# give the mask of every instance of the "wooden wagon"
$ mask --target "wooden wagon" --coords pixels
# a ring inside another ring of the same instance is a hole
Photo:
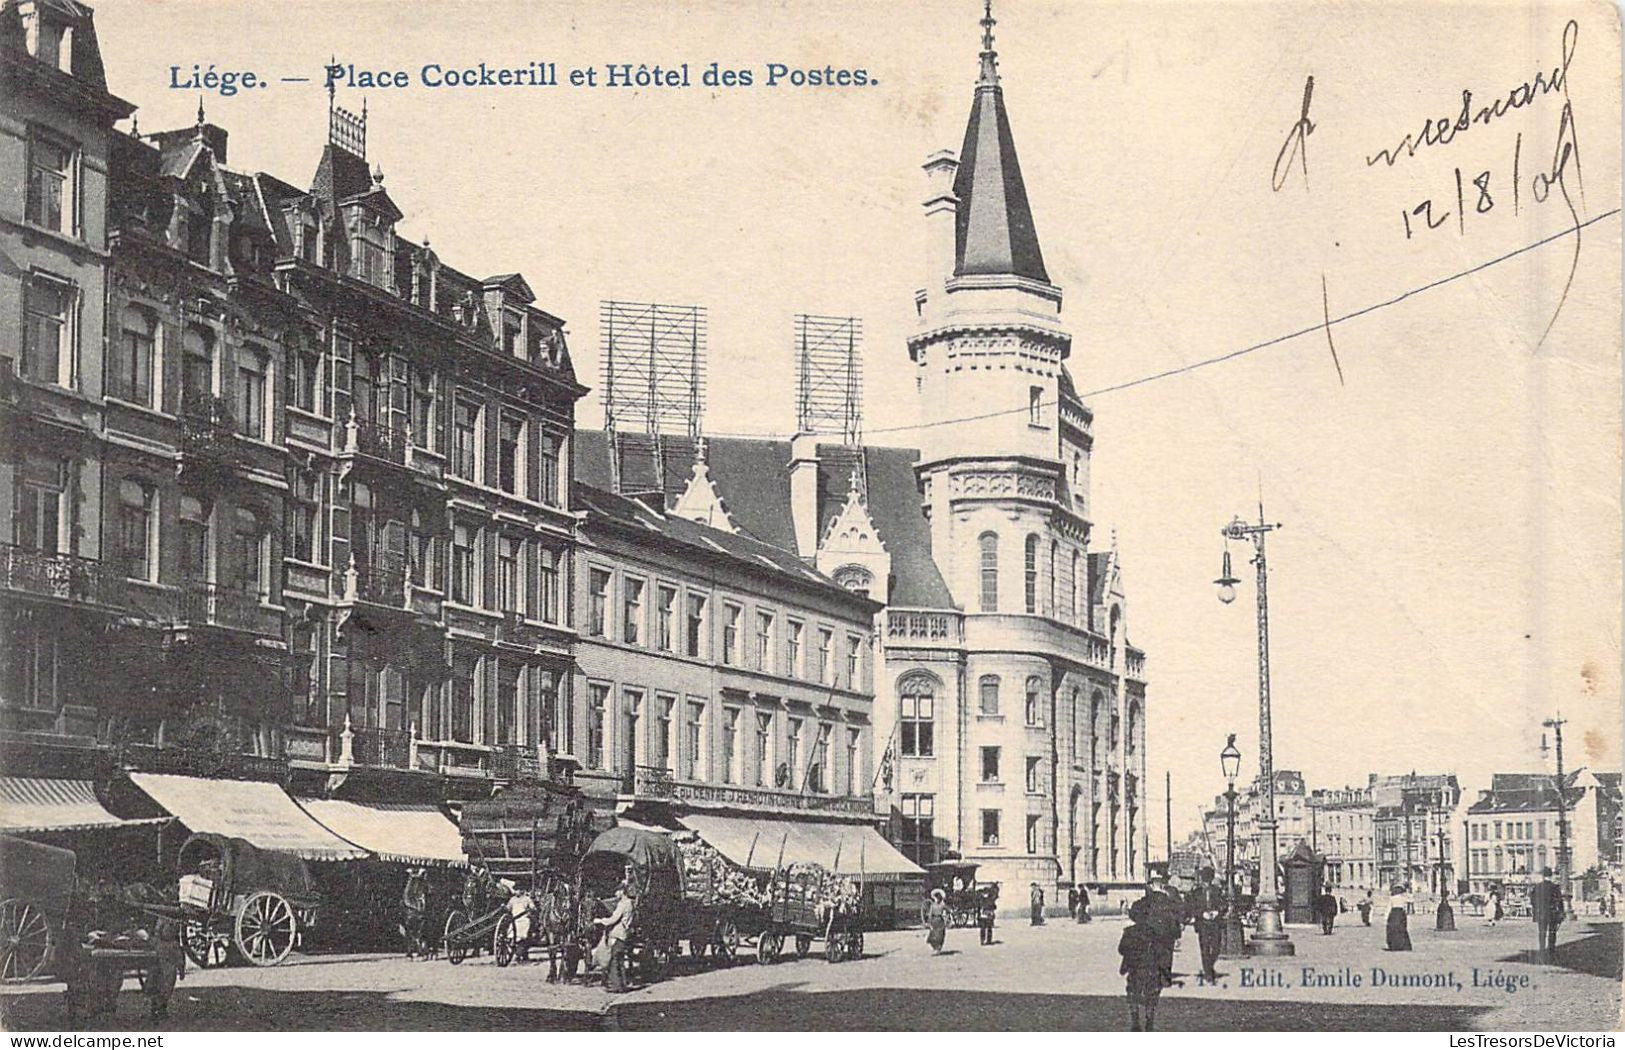
[[[8,836],[0,836],[0,979],[7,983],[26,980],[46,973],[60,943],[73,898],[77,860],[74,852]]]
[[[864,923],[861,905],[862,887],[853,881],[852,892],[830,892],[830,885],[836,877],[815,865],[803,864],[789,870],[775,871],[771,878],[766,927],[758,939],[758,959],[769,964],[781,957],[786,943],[792,941],[798,958],[805,958],[820,941],[825,960],[832,963],[862,957]]]
[[[182,946],[188,958],[199,967],[215,967],[237,959],[259,967],[281,964],[314,923],[320,898],[305,862],[295,855],[259,849],[246,841],[210,833],[193,834],[181,848],[178,859]]]
[[[606,984],[624,986],[625,979],[644,983],[658,979],[676,955],[686,924],[683,867],[677,848],[667,834],[622,826],[599,833],[581,859],[578,874],[581,925],[590,926],[594,918],[605,915],[623,879],[634,904],[624,959],[627,973],[619,975],[606,973]]]

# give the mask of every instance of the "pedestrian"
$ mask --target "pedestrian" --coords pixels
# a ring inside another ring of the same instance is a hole
[[[927,916],[929,931],[926,939],[934,954],[940,954],[944,946],[948,919],[948,913],[946,893],[940,886],[932,890]]]
[[[633,901],[628,883],[624,879],[617,887],[614,907],[608,916],[594,920],[595,924],[604,927],[604,937],[608,947],[605,965],[605,990],[612,993],[621,993],[628,989],[627,962],[627,941],[633,916]]]
[[[1170,894],[1165,874],[1153,870],[1148,879],[1148,892],[1143,899],[1149,904],[1148,921],[1156,938],[1160,953],[1163,986],[1174,986],[1173,960],[1184,922],[1183,910]]]
[[[1069,918],[1076,920],[1078,908],[1079,896],[1077,887],[1075,885],[1068,888],[1068,910]]]
[[[1118,950],[1121,957],[1120,974],[1126,976],[1125,989],[1128,1002],[1132,1031],[1154,1031],[1156,1007],[1163,987],[1160,941],[1152,926],[1152,907],[1147,896],[1130,905],[1128,913],[1130,923],[1121,935]]]
[[[1558,929],[1564,917],[1564,899],[1560,888],[1552,879],[1552,869],[1546,866],[1542,871],[1542,880],[1534,886],[1530,896],[1532,917],[1537,926],[1537,948],[1543,958],[1550,959],[1555,956]]]
[[[428,891],[426,869],[420,867],[409,869],[402,896],[403,918],[402,926],[408,959],[428,957],[424,942],[424,931],[428,902]]]
[[[145,975],[142,987],[143,992],[148,1001],[152,1021],[162,1021],[168,1018],[170,1001],[178,979],[185,973],[185,957],[180,941],[180,921],[166,916],[154,916],[151,934],[155,957],[154,967]]]
[[[1357,909],[1363,926],[1367,927],[1371,925],[1370,919],[1374,904],[1372,891],[1368,889],[1361,900],[1357,904]]]
[[[1391,889],[1386,931],[1386,951],[1411,951],[1412,945],[1408,930],[1408,909],[1410,901],[1407,885],[1396,882]]]
[[[1214,966],[1220,950],[1222,937],[1221,922],[1226,903],[1224,896],[1214,882],[1215,874],[1213,868],[1203,867],[1197,873],[1198,885],[1193,895],[1193,920],[1198,937],[1202,967],[1198,983],[1216,984],[1218,977]]]
[[[1338,908],[1337,900],[1331,892],[1331,887],[1328,883],[1317,900],[1318,915],[1323,935],[1332,935]]]
[[[991,945],[995,942],[993,934],[996,918],[998,891],[998,884],[989,884],[980,888],[978,892],[978,925],[980,933],[980,944]]]
[[[1504,914],[1501,896],[1500,886],[1492,886],[1489,890],[1484,911],[1488,918],[1485,926],[1495,927]]]
[[[1031,885],[1030,904],[1032,926],[1040,926],[1044,924],[1044,916],[1045,894],[1040,884],[1034,881]]]
[[[1086,886],[1079,884],[1078,889],[1078,907],[1075,917],[1077,924],[1086,924],[1092,920],[1089,912],[1090,900]]]

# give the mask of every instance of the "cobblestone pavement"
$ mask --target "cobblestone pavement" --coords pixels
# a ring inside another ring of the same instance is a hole
[[[980,947],[974,930],[952,930],[944,954],[932,956],[918,931],[870,935],[864,960],[831,965],[819,958],[703,969],[685,960],[666,981],[617,997],[596,986],[550,986],[544,964],[498,968],[485,957],[457,966],[377,955],[298,957],[275,969],[235,968],[189,973],[172,1004],[171,1029],[470,1029],[790,1029],[794,1030],[1117,1029],[1127,1024],[1114,950],[1123,924],[1108,920],[1080,926],[1053,919],[1047,926],[1004,925],[994,946]],[[1619,1028],[1621,1004],[1621,925],[1584,920],[1564,926],[1556,964],[1532,962],[1533,923],[1518,920],[1492,929],[1469,917],[1455,934],[1438,934],[1420,920],[1413,925],[1413,953],[1385,953],[1382,928],[1341,925],[1332,936],[1293,926],[1297,955],[1289,959],[1220,961],[1221,987],[1198,987],[1193,976],[1164,993],[1158,1027],[1172,1030],[1609,1029]],[[40,985],[0,997],[5,1026],[16,1031],[60,1028],[60,985]],[[132,981],[120,1000],[118,1025],[148,1030],[145,1005]],[[1176,958],[1176,971],[1192,975],[1198,969],[1195,936],[1188,930]]]

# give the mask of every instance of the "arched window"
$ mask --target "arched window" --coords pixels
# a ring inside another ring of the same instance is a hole
[[[214,335],[212,331],[199,325],[191,325],[185,331],[183,338],[183,354],[181,384],[181,405],[183,409],[197,407],[202,400],[213,396],[215,387],[214,372]]]
[[[112,349],[113,357],[108,378],[108,392],[110,396],[146,407],[153,407],[153,379],[155,364],[157,321],[152,312],[143,307],[131,304],[125,307],[122,314],[122,333]]]
[[[1000,711],[999,694],[1000,681],[997,675],[985,675],[980,678],[979,685],[979,714],[984,715],[998,715]]]
[[[1025,611],[1029,614],[1037,613],[1038,588],[1039,536],[1030,534],[1025,541],[1024,558],[1024,595]]]
[[[1027,679],[1025,685],[1025,705],[1024,709],[1025,725],[1032,727],[1042,725],[1042,697],[1045,689],[1043,680],[1035,675]]]
[[[857,565],[846,565],[836,570],[833,577],[836,583],[847,590],[865,597],[870,595],[873,582],[873,575],[866,569]]]
[[[1126,750],[1131,754],[1135,751],[1137,736],[1136,730],[1140,720],[1140,704],[1136,701],[1130,701],[1127,710],[1127,723]]]
[[[266,552],[268,537],[258,514],[251,509],[239,508],[236,512],[234,533],[237,549],[237,590],[247,594],[265,595],[268,572]]]
[[[905,677],[899,685],[900,709],[899,734],[901,756],[909,757],[932,757],[934,753],[934,704],[936,683],[930,676],[922,673],[916,673]]]
[[[1103,701],[1103,694],[1097,689],[1091,697],[1089,711],[1090,753],[1091,765],[1098,768],[1101,763],[1100,746],[1100,714]]]
[[[1074,735],[1074,743],[1073,752],[1075,760],[1084,754],[1085,746],[1085,740],[1084,727],[1080,721],[1080,692],[1075,686],[1071,691],[1070,702],[1070,709]]]
[[[992,532],[985,532],[979,538],[980,560],[980,612],[996,612],[998,607],[998,536]]]

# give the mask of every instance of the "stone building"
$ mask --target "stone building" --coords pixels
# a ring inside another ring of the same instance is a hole
[[[1314,789],[1305,801],[1309,814],[1311,843],[1326,860],[1326,879],[1340,894],[1347,896],[1379,891],[1375,859],[1375,810],[1369,788],[1345,787],[1341,789]]]
[[[1499,885],[1507,895],[1524,896],[1545,867],[1562,870],[1560,816],[1566,819],[1569,827],[1569,892],[1575,900],[1596,899],[1617,888],[1620,877],[1619,856],[1620,774],[1582,770],[1566,774],[1561,815],[1554,776],[1542,773],[1494,773],[1489,789],[1481,789],[1463,818],[1465,878],[1469,891],[1482,894]]]
[[[1456,871],[1453,819],[1461,800],[1461,791],[1455,774],[1420,775],[1414,772],[1401,775],[1370,775],[1368,786],[1375,809],[1373,819],[1378,887],[1406,882],[1418,892],[1437,894],[1441,886],[1453,887]]]
[[[1276,856],[1283,860],[1295,850],[1300,842],[1309,842],[1311,829],[1303,776],[1299,771],[1278,769],[1274,773],[1274,791],[1276,807]],[[1262,779],[1256,778],[1242,790],[1238,789],[1235,804],[1236,861],[1238,870],[1246,871],[1247,884],[1255,884],[1260,860],[1261,821],[1266,798]],[[1214,806],[1203,813],[1204,829],[1209,837],[1222,851],[1227,835],[1227,800],[1222,794],[1215,797]]]
[[[720,517],[705,499],[692,504],[716,525],[794,553],[834,580],[883,603],[874,721],[879,790],[897,846],[920,864],[959,854],[1018,897],[1035,881],[1055,900],[1068,884],[1090,883],[1098,894],[1128,894],[1145,878],[1145,655],[1130,643],[1122,567],[1114,546],[1094,544],[1088,489],[1092,413],[1080,400],[1067,366],[1072,340],[1060,320],[1062,294],[1046,272],[1010,129],[988,19],[972,109],[960,155],[936,153],[926,163],[931,256],[915,305],[920,330],[908,341],[926,430],[921,448],[843,444],[800,433],[785,441],[721,438],[707,441],[706,479],[729,513]],[[696,463],[693,440],[606,432],[577,434],[577,476],[614,492],[645,496],[683,516]]]

